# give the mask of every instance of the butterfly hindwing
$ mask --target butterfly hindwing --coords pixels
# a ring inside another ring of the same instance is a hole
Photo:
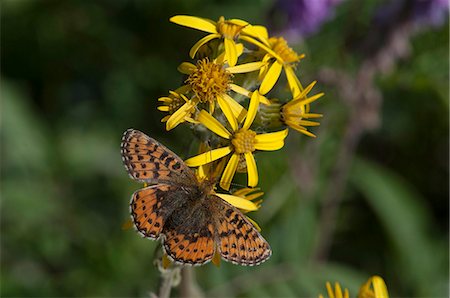
[[[185,164],[182,159],[158,142],[145,134],[137,130],[129,129],[123,135],[121,146],[121,152],[123,161],[126,169],[132,179],[142,182],[151,184],[164,182],[169,183],[173,183],[173,181],[181,181],[186,180],[190,183],[195,178],[192,171]]]
[[[199,230],[185,230],[185,232],[180,232],[176,230],[167,231],[163,246],[166,253],[172,260],[178,263],[194,265],[201,265],[210,261],[215,253],[215,246],[213,238],[214,229],[212,225],[207,225],[209,226],[203,227]]]
[[[222,258],[235,264],[253,266],[261,263],[268,259],[271,255],[271,249],[268,243],[260,234],[253,225],[238,209],[217,197],[216,203],[219,207],[218,208],[216,223],[217,223],[217,237],[218,245]]]
[[[136,228],[144,237],[155,239],[159,238],[164,224],[164,213],[162,207],[166,194],[170,189],[170,185],[159,184],[157,185],[153,185],[136,191],[132,196],[130,204],[130,208],[133,221]]]

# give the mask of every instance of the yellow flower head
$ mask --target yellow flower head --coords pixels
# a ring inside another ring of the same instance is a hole
[[[389,297],[386,285],[384,281],[381,277],[377,276],[372,276],[360,289],[357,297],[360,298],[389,298]],[[328,298],[349,298],[349,291],[345,288],[343,292],[341,287],[339,283],[335,282],[335,286],[334,290],[328,281],[326,285],[328,296]],[[319,298],[323,298],[323,295],[319,295]]]
[[[344,293],[339,283],[336,282],[335,285],[334,290],[332,287],[330,283],[328,282],[327,281],[326,285],[328,296],[328,298],[349,298],[349,292],[347,288],[344,289]],[[323,296],[319,294],[319,298],[323,298]]]
[[[307,95],[312,89],[316,82],[315,81],[312,83],[302,91],[298,97],[293,99],[282,106],[280,110],[281,121],[286,125],[308,136],[314,137],[316,136],[307,130],[306,126],[317,126],[321,124],[314,121],[304,120],[307,119],[318,118],[322,117],[322,114],[310,113],[310,103],[311,103],[324,95],[324,93],[320,93],[310,97],[307,97]]]
[[[196,102],[189,100],[182,94],[173,91],[169,91],[169,97],[162,97],[158,99],[160,101],[164,104],[160,106],[157,109],[164,112],[168,112],[168,115],[162,118],[161,122],[166,122],[166,126],[167,130],[172,129],[181,123],[187,121],[191,123],[198,123],[193,118],[193,116],[196,111]],[[181,87],[176,91],[180,92]]]
[[[245,160],[248,176],[248,186],[253,187],[258,184],[258,176],[256,164],[253,154],[255,150],[267,150],[269,151],[281,149],[284,145],[284,140],[288,133],[287,129],[281,131],[269,133],[259,134],[250,129],[250,127],[256,115],[259,103],[259,94],[256,90],[251,97],[249,108],[242,125],[238,124],[238,119],[235,117],[227,103],[221,105],[223,112],[229,123],[231,128],[231,132],[220,123],[220,122],[205,111],[201,111],[198,116],[197,120],[210,130],[228,141],[228,146],[220,148],[214,149],[186,160],[188,166],[194,167],[203,165],[231,154],[220,181],[220,186],[228,191],[233,177],[238,167],[240,159]]]
[[[246,36],[250,41],[255,41],[254,37],[266,39],[267,35],[267,29],[262,26],[254,26],[243,20],[235,19],[226,20],[221,16],[217,22],[207,19],[192,16],[178,15],[170,18],[170,21],[179,25],[195,29],[209,33],[209,34],[198,41],[190,50],[190,57],[193,58],[200,47],[212,40],[217,39],[223,39],[225,60],[231,66],[236,65],[238,57],[243,53],[238,50],[238,45],[236,44],[236,40],[240,39],[242,35]]]
[[[198,61],[195,69],[190,73],[186,82],[197,97],[202,102],[211,102],[215,103],[216,96],[221,96],[230,90],[231,78],[232,74],[221,65],[210,62],[208,58]]]
[[[211,61],[207,58],[198,61],[197,65],[187,62],[183,62],[177,69],[182,73],[188,75],[188,79],[186,81],[186,85],[182,87],[186,94],[192,91],[194,95],[191,100],[202,103],[208,103],[210,115],[214,112],[216,103],[222,108],[223,104],[227,103],[235,116],[241,121],[245,115],[245,109],[230,96],[228,92],[232,91],[248,97],[251,92],[233,83],[233,74],[244,73],[255,71],[262,67],[264,63],[258,62],[254,62],[242,64],[232,67],[226,67],[221,61],[223,56]]]

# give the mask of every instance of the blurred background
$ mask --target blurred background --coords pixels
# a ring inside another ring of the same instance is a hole
[[[176,68],[183,61],[188,61],[188,50],[204,33],[172,24],[167,20],[175,14],[189,14],[217,20],[221,15],[267,26],[271,33],[285,36],[297,52],[307,54],[296,69],[303,85],[319,80],[312,93],[325,92],[325,96],[312,105],[312,111],[325,114],[321,126],[313,129],[317,140],[291,132],[285,147],[279,152],[257,155],[262,188],[265,192],[263,208],[250,217],[257,220],[273,249],[273,257],[261,266],[246,268],[222,262],[220,269],[210,264],[195,269],[197,284],[206,297],[301,297],[325,294],[325,281],[338,281],[355,297],[361,284],[375,273],[385,278],[391,297],[448,297],[449,202],[448,198],[449,130],[448,115],[449,47],[448,2],[444,0],[377,1],[341,0],[315,0],[149,1],[3,0],[1,10],[1,137],[2,143],[1,174],[1,296],[147,296],[157,290],[159,273],[153,264],[156,243],[141,238],[132,229],[123,231],[122,226],[129,218],[129,197],[140,185],[130,180],[122,165],[119,146],[122,133],[129,128],[140,129],[163,143],[184,158],[188,157],[193,135],[183,125],[167,133],[161,121],[162,114],[156,110],[158,98],[181,85],[183,78]]]

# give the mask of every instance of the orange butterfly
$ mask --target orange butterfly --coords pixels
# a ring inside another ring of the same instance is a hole
[[[137,130],[129,129],[123,135],[121,146],[122,159],[131,178],[150,185],[135,192],[132,196],[130,204],[130,210],[135,227],[142,236],[154,240],[161,239],[164,251],[173,262],[181,264],[201,265],[211,261],[217,249],[223,259],[239,265],[258,265],[268,259],[271,255],[271,250],[269,245],[252,224],[239,210],[214,194],[212,182],[206,181],[199,181],[194,172],[179,157],[157,141]]]

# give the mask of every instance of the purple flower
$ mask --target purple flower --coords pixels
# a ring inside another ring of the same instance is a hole
[[[416,24],[421,25],[430,25],[436,27],[443,25],[449,13],[449,4],[448,0],[415,0],[413,8],[413,17]]]
[[[312,34],[318,31],[323,23],[331,18],[334,13],[334,7],[342,0],[280,0],[275,5],[280,12],[285,14],[286,20],[287,21],[282,33],[288,40],[293,41],[297,40],[304,36]]]
[[[449,4],[448,0],[392,0],[378,9],[375,19],[379,24],[387,24],[392,22],[399,18],[399,16],[403,15],[407,12],[409,17],[417,27],[421,27],[432,26],[437,27],[443,25],[446,20],[449,13]]]

